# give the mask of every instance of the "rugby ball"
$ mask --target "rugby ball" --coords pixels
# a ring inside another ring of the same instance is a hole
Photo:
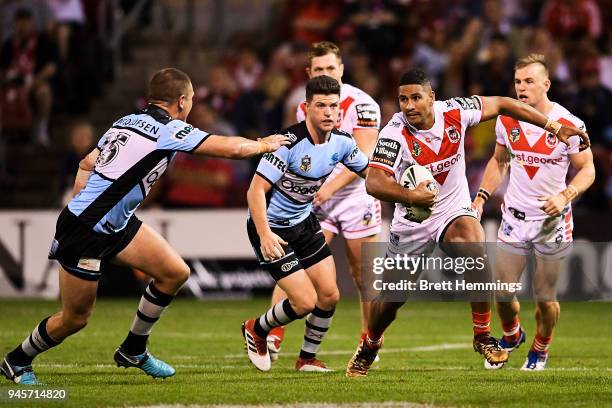
[[[433,191],[437,190],[438,186],[429,170],[425,167],[417,164],[415,164],[408,167],[403,173],[400,179],[400,183],[399,184],[405,188],[414,189],[423,181],[431,181],[427,185],[428,190]],[[416,205],[404,205],[407,213],[405,217],[411,221],[420,223],[428,218],[432,212],[432,208]]]

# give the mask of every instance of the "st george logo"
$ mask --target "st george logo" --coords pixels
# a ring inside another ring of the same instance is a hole
[[[514,128],[512,128],[510,132],[509,138],[512,143],[516,143],[519,140],[520,136],[520,129],[516,127]]]
[[[306,155],[302,158],[300,168],[303,172],[309,172],[311,169],[311,157],[307,155]]]
[[[558,140],[556,136],[555,135],[551,133],[547,133],[546,136],[545,142],[546,144],[549,148],[553,148],[558,144]]]
[[[453,143],[457,143],[460,139],[460,134],[455,127],[451,125],[447,128],[445,130],[448,136],[449,140]]]

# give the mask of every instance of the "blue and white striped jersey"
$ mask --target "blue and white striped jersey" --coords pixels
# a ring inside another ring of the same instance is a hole
[[[291,144],[287,146],[283,146],[275,152],[263,154],[256,172],[273,186],[267,198],[268,205],[267,212],[269,224],[274,227],[289,227],[298,224],[308,217],[311,209],[314,196],[337,164],[341,163],[354,172],[361,172],[368,166],[368,158],[358,147],[354,139],[349,133],[336,129],[331,132],[328,141],[322,144],[315,144],[308,131],[305,120],[281,132],[290,138]]]
[[[100,151],[95,167],[85,186],[68,204],[68,209],[78,217],[80,221],[89,226],[96,232],[110,234],[122,230],[157,180],[162,176],[171,160],[177,151],[194,152],[209,135],[183,121],[174,119],[163,109],[150,104],[146,109],[123,117],[115,122],[100,139],[97,146]]]

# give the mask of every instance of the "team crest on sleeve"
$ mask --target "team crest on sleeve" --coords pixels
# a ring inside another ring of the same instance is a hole
[[[307,155],[303,156],[305,157],[302,157],[300,168],[303,172],[309,172],[311,169],[312,164],[311,163],[311,157]]]
[[[422,150],[420,145],[418,142],[413,140],[412,152],[415,157],[417,157],[421,154]]]
[[[550,148],[554,148],[558,143],[558,139],[555,135],[551,133],[547,133],[545,141],[546,145]]]
[[[520,129],[517,127],[515,127],[511,129],[509,136],[510,141],[513,143],[515,143],[519,140],[520,136]]]
[[[449,139],[452,143],[457,143],[460,139],[460,134],[456,128],[454,127],[456,126],[451,125],[445,129]]]

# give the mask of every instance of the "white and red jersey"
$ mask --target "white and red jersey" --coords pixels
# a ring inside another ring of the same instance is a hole
[[[348,84],[342,84],[341,88],[340,103],[340,118],[336,127],[352,135],[355,129],[370,128],[379,129],[380,125],[381,115],[379,105],[368,94],[357,88]],[[337,192],[333,197],[346,197],[355,194],[367,194],[365,188],[365,182],[360,176],[358,178]],[[305,120],[306,114],[306,106],[304,100],[298,106],[296,115],[298,122]],[[344,165],[338,164],[326,181],[331,180],[343,171]]]
[[[445,101],[435,101],[433,106],[434,116],[434,125],[429,130],[418,130],[410,125],[402,112],[396,113],[380,133],[375,150],[370,161],[369,167],[379,168],[393,174],[398,183],[405,168],[416,163],[428,168],[438,184],[439,192],[430,217],[420,224],[425,225],[461,207],[470,208],[471,202],[466,174],[464,139],[467,128],[478,124],[482,117],[483,111],[482,100],[478,95],[467,98],[456,98]],[[392,226],[392,230],[396,230],[402,225],[410,225],[415,223],[406,219],[406,210],[402,204],[396,204]]]
[[[566,178],[569,165],[569,155],[579,152],[580,137],[576,136],[570,138],[570,145],[568,146],[558,140],[556,136],[547,132],[543,128],[505,116],[499,116],[496,125],[496,139],[497,143],[507,148],[511,156],[509,185],[504,196],[504,205],[506,209],[512,208],[525,214],[525,220],[538,220],[550,217],[541,208],[543,204],[538,198],[558,194],[566,188]],[[554,102],[554,106],[548,117],[553,120],[585,130],[584,122],[570,113],[567,109]]]

